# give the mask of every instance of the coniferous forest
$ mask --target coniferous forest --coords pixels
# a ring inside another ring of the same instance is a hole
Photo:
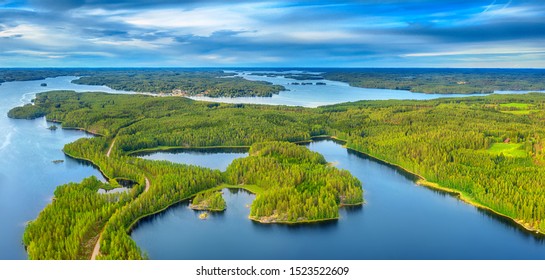
[[[347,172],[328,165],[321,155],[287,142],[311,141],[314,136],[328,136],[346,141],[346,147],[399,166],[422,177],[421,183],[458,192],[467,201],[509,217],[529,229],[545,232],[545,186],[541,178],[545,178],[545,94],[506,95],[414,101],[363,101],[327,106],[311,109],[297,107],[208,103],[176,97],[162,97],[57,91],[38,94],[33,104],[11,109],[9,116],[15,118],[34,118],[44,116],[49,120],[61,122],[64,128],[79,128],[95,133],[98,137],[81,139],[64,147],[65,154],[92,162],[109,178],[112,185],[121,179],[133,181],[137,187],[127,194],[107,195],[95,194],[103,184],[92,179],[59,187],[54,200],[27,229],[24,240],[31,259],[73,258],[90,258],[92,241],[100,241],[99,259],[138,259],[144,257],[130,236],[130,230],[140,218],[157,213],[182,200],[190,198],[200,192],[226,184],[258,188],[249,218],[263,222],[306,222],[337,218],[339,206],[363,203],[361,183]],[[130,156],[134,152],[162,148],[237,146],[250,147],[250,157],[235,160],[225,172],[163,161],[150,161]],[[50,221],[56,221],[56,227],[47,226]]]

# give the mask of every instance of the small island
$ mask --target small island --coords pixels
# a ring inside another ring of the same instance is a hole
[[[41,85],[39,86],[46,87],[47,85],[47,83],[41,83]]]
[[[221,191],[208,190],[210,191],[205,191],[198,194],[194,197],[189,207],[194,210],[200,210],[213,211],[220,212],[226,210],[226,203],[222,196]]]
[[[272,141],[253,144],[250,148],[248,157],[236,159],[228,166],[225,176],[228,183],[254,192],[256,197],[252,204],[249,218],[254,221],[262,223],[281,223],[288,224],[320,222],[339,218],[339,208],[345,206],[361,206],[364,202],[361,182],[347,171],[330,166],[322,155],[311,151],[305,147],[291,143],[279,141]]]
[[[54,131],[58,129],[59,128],[55,125],[52,125],[48,127],[49,130]]]

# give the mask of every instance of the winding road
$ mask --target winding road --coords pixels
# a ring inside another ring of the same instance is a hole
[[[91,260],[96,260],[96,257],[99,255],[100,251],[100,242],[102,238],[103,231],[101,231],[101,232],[94,247],[91,257]],[[143,193],[145,193],[149,190],[150,186],[150,182],[148,178],[146,176],[145,179],[145,189]],[[107,157],[110,157],[110,154],[115,143],[115,139],[114,139],[108,150],[106,154]]]
[[[106,156],[109,157],[110,157],[110,155],[116,141],[116,139],[114,139],[111,144],[108,151],[107,150]]]

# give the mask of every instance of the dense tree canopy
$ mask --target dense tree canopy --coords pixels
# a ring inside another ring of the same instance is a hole
[[[157,70],[153,71],[142,71],[128,70],[124,71],[96,73],[90,76],[82,77],[72,82],[79,84],[96,85],[105,85],[113,89],[140,92],[171,94],[176,94],[188,96],[201,95],[213,97],[233,97],[252,96],[269,97],[285,89],[281,86],[273,85],[267,82],[257,81],[251,81],[238,77],[233,77],[234,73],[225,73],[222,71],[179,71],[174,69],[164,70]]]
[[[485,93],[491,93],[497,90],[545,90],[545,70],[507,69],[410,69],[347,69],[329,70],[322,75],[327,79],[346,82],[353,86],[368,88],[374,88],[408,90],[412,92],[449,94],[454,93],[462,94]]]
[[[249,184],[259,186],[263,191],[258,194],[251,207],[250,217],[256,220],[264,222],[298,222],[338,218],[338,208],[343,205],[364,203],[361,183],[348,172],[328,166],[322,155],[310,151],[305,147],[285,142],[265,142],[252,145],[249,157],[236,159],[231,163],[226,171],[227,181],[231,184]]]

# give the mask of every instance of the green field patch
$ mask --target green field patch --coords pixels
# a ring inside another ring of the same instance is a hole
[[[508,103],[504,104],[499,104],[499,105],[502,109],[505,108],[514,108],[518,109],[525,110],[529,109],[531,106],[530,104],[524,103]]]
[[[516,115],[528,115],[532,113],[539,111],[537,110],[531,110],[535,107],[530,104],[526,103],[505,103],[503,104],[499,104],[500,108],[499,108],[502,113],[506,113]]]
[[[521,149],[522,145],[523,144],[517,143],[494,143],[487,151],[491,154],[496,155],[503,154],[504,156],[515,157],[526,157],[527,155],[526,151],[525,151]]]

